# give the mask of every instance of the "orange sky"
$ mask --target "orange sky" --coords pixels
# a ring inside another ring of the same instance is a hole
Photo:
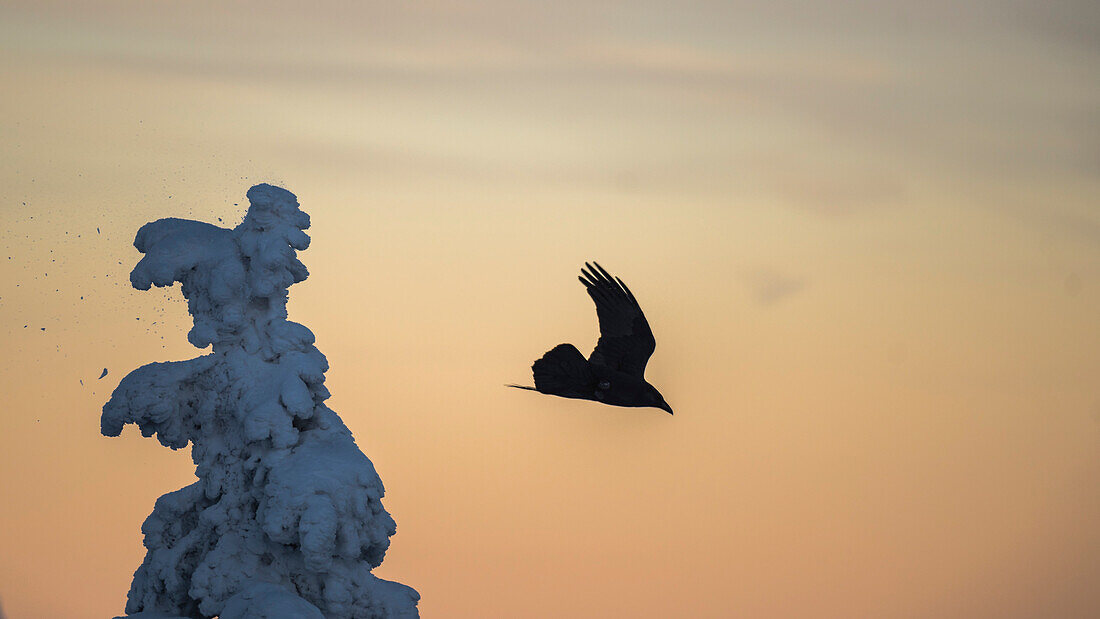
[[[399,532],[378,575],[416,587],[424,617],[1087,618],[1100,612],[1100,251],[1097,9],[1090,3],[1030,3],[830,4],[712,2],[586,3],[422,2],[380,6],[198,3],[184,9],[125,2],[6,2],[0,8],[0,334],[4,429],[0,436],[0,602],[8,619],[99,618],[117,615],[142,554],[140,527],[157,497],[192,480],[189,452],[171,452],[131,428],[112,440],[99,435],[99,410],[122,375],[147,362],[196,357],[184,338],[190,322],[177,289],[141,293],[128,288],[138,226],[168,215],[236,225],[250,185],[269,181],[290,189],[313,219],[308,281],[291,288],[290,318],[311,328],[330,363],[330,399],[382,476]],[[647,374],[677,412],[621,409],[504,389],[505,382],[530,382],[529,363],[560,341],[589,352],[597,336],[595,311],[575,275],[592,258],[626,280],[641,302],[659,343]]]

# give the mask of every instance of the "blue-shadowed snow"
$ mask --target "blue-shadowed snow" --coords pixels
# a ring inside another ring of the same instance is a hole
[[[103,435],[118,436],[125,424],[135,423],[143,433],[176,450],[191,444],[198,482],[162,496],[142,527],[147,554],[134,576],[126,607],[129,616],[209,617],[220,615],[222,619],[297,618],[360,619],[417,617],[418,592],[404,585],[376,578],[370,571],[381,563],[397,525],[380,503],[385,490],[378,475],[338,416],[323,403],[330,395],[323,383],[328,364],[307,327],[287,320],[288,287],[309,275],[295,253],[309,246],[309,219],[290,192],[264,183],[247,191],[251,205],[243,222],[233,229],[173,218],[148,223],[139,230],[134,244],[144,255],[131,274],[132,285],[141,290],[180,283],[195,323],[187,337],[197,348],[212,345],[212,353],[192,360],[149,364],[127,374],[104,407],[101,422]]]

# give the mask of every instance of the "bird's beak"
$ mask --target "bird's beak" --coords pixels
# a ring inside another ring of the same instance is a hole
[[[673,415],[674,414],[672,409],[666,402],[662,402],[659,408],[667,412],[671,415]]]

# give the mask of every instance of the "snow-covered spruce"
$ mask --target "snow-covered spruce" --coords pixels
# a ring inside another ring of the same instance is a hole
[[[142,527],[147,554],[134,576],[125,612],[196,618],[399,618],[417,617],[418,593],[410,587],[374,577],[370,570],[380,564],[397,527],[381,503],[384,485],[338,416],[323,403],[329,396],[323,378],[328,366],[309,329],[287,319],[288,288],[309,274],[295,253],[308,247],[309,218],[289,191],[262,183],[247,191],[251,205],[241,225],[231,230],[200,222],[170,218],[145,224],[137,233],[135,245],[144,255],[131,274],[131,284],[141,290],[180,283],[194,322],[187,339],[199,349],[212,344],[213,353],[186,361],[148,364],[126,375],[102,411],[102,434],[117,437],[126,423],[136,423],[144,436],[155,435],[162,444],[177,450],[191,443],[198,482],[161,497]]]

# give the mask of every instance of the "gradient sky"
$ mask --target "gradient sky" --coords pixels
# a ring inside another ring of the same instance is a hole
[[[1100,616],[1100,13],[1096,2],[768,2],[485,2],[289,3],[4,2],[0,2],[0,389],[0,601],[9,619],[101,619],[121,612],[131,576],[143,557],[139,527],[157,498],[194,478],[188,450],[173,452],[129,429],[118,439],[99,436],[99,410],[123,375],[142,364],[200,355],[184,338],[190,322],[177,289],[141,293],[128,288],[139,225],[173,215],[235,226],[254,182],[275,182],[295,193],[313,221],[309,280],[291,288],[290,318],[311,328],[330,363],[330,401],[379,470],[399,532],[378,574],[418,588],[424,618],[1083,618]],[[504,382],[530,382],[530,362],[561,341],[589,352],[597,336],[595,311],[575,275],[594,258],[631,285],[659,341],[647,374],[677,411],[623,410],[504,389]]]

